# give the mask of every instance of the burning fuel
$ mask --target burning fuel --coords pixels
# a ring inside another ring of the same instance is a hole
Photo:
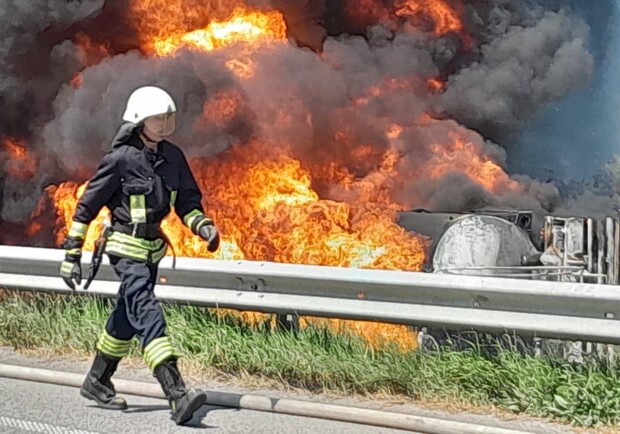
[[[6,152],[3,220],[23,226],[23,232],[3,235],[6,243],[57,245],[63,237],[79,197],[117,127],[126,95],[139,86],[152,83],[168,89],[179,103],[181,124],[173,140],[186,150],[204,196],[205,207],[222,231],[222,246],[215,256],[172,215],[162,225],[179,255],[223,259],[240,259],[382,269],[421,270],[430,241],[397,225],[397,212],[411,207],[452,212],[484,206],[524,207],[542,213],[550,212],[560,199],[556,188],[505,172],[506,151],[482,135],[500,140],[519,129],[543,105],[587,81],[593,61],[587,47],[587,25],[571,10],[490,0],[483,2],[448,0],[354,0],[323,2],[170,0],[72,1],[55,11],[38,9],[35,1],[20,2],[13,23],[34,23],[29,37],[12,35],[0,43],[5,59],[0,68],[7,78],[0,86],[0,108],[8,113],[0,128],[0,136]],[[406,328],[377,329],[374,325],[348,324],[373,336],[392,337],[404,343],[410,335]],[[105,209],[89,229],[85,249],[92,249]],[[568,56],[585,67],[557,69]],[[21,118],[11,115],[23,107]]]
[[[207,52],[239,42],[265,45],[272,41],[283,41],[286,37],[286,28],[282,14],[276,11],[265,13],[245,11],[242,7],[234,10],[231,16],[225,21],[213,21],[205,28],[189,32],[158,37],[152,42],[152,48],[157,56],[163,56],[171,55],[184,48],[194,49]]]

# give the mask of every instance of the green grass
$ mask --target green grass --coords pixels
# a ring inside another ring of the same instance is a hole
[[[334,335],[323,329],[310,327],[296,332],[270,329],[266,323],[252,328],[233,317],[217,317],[206,309],[187,306],[164,306],[170,335],[182,354],[196,366],[239,376],[252,375],[271,379],[316,392],[325,391],[362,394],[382,393],[407,396],[414,400],[445,400],[481,406],[492,405],[513,412],[551,418],[581,426],[616,425],[620,419],[620,377],[614,367],[602,362],[591,361],[585,366],[578,367],[548,359],[527,357],[511,351],[501,351],[492,356],[475,350],[457,352],[445,349],[435,352],[412,351],[404,354],[391,347],[380,351],[368,347],[359,337],[344,335]],[[22,349],[43,349],[60,352],[70,351],[89,354],[112,306],[110,301],[87,297],[71,297],[43,295],[26,295],[5,291],[0,294],[0,343]],[[134,346],[132,356],[139,357],[139,353]]]

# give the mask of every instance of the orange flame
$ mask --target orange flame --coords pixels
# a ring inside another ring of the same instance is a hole
[[[393,123],[386,128],[385,138],[391,146],[387,150],[368,144],[353,143],[347,158],[375,169],[362,178],[356,177],[347,164],[332,163],[318,167],[295,157],[286,144],[264,143],[256,141],[230,148],[215,159],[191,161],[199,187],[206,195],[204,203],[206,211],[214,219],[222,235],[221,248],[214,254],[207,252],[205,243],[189,231],[173,212],[162,224],[162,228],[172,242],[179,256],[240,260],[250,260],[395,270],[421,270],[428,241],[407,231],[395,223],[397,211],[404,208],[393,200],[391,192],[399,180],[398,168],[401,158],[397,148],[404,135],[404,125]],[[282,13],[275,11],[261,12],[242,6],[235,0],[223,4],[198,0],[133,0],[129,8],[144,51],[157,56],[172,56],[180,50],[207,52],[233,46],[237,47],[224,62],[240,79],[252,79],[258,58],[253,53],[286,40],[286,27]],[[515,187],[516,183],[510,179],[498,164],[484,155],[480,147],[453,133],[446,142],[432,147],[433,156],[417,176],[421,179],[433,179],[452,171],[461,172],[492,191]],[[396,16],[433,21],[435,33],[461,32],[463,27],[457,12],[444,0],[403,0],[397,4]],[[395,341],[405,350],[415,347],[415,335],[408,327],[352,321],[308,319],[326,325],[336,331],[350,330],[363,336],[376,348],[386,341]],[[242,108],[242,96],[234,91],[223,91],[212,96],[203,104],[203,114],[193,127],[225,128]],[[86,186],[70,182],[48,188],[47,193],[54,204],[57,216],[56,239],[59,244],[64,237],[78,201]],[[354,106],[365,106],[375,97],[415,86],[441,92],[444,84],[435,78],[425,81],[412,77],[390,79],[373,87],[353,101]],[[90,226],[85,243],[85,250],[92,250],[100,231],[100,224],[110,213],[105,209]],[[339,200],[322,198],[316,183],[326,183],[338,191]],[[274,115],[273,122],[279,125],[296,122],[283,110]],[[334,140],[347,140],[347,132],[340,131],[335,134]],[[244,313],[243,317],[251,321],[264,317]],[[433,122],[431,116],[422,116],[421,124]],[[72,84],[77,86],[81,77],[76,77]],[[374,4],[372,0],[364,0],[363,4]]]
[[[9,157],[5,164],[5,170],[12,177],[24,180],[31,179],[36,173],[38,166],[38,162],[37,158],[28,152],[24,144],[19,140],[10,138],[4,139],[3,146],[8,153]]]
[[[31,221],[33,222],[29,223],[26,229],[26,234],[30,237],[32,237],[39,233],[43,228],[41,223],[35,221]]]
[[[238,42],[258,43],[264,46],[267,43],[275,41],[284,41],[286,37],[286,27],[282,13],[278,11],[260,12],[252,11],[239,7],[234,9],[230,17],[224,21],[211,21],[205,28],[188,32],[174,33],[167,35],[155,37],[152,42],[152,48],[157,56],[168,56],[184,48],[193,49],[201,51],[211,51],[231,45]]]
[[[464,26],[460,16],[460,2],[449,0],[396,0],[392,2],[386,2],[382,0],[342,0],[345,4],[345,13],[350,23],[355,25],[358,32],[363,31],[372,25],[380,23],[395,27],[400,26],[402,19],[416,26],[432,32],[435,36],[442,36],[449,33],[457,33],[468,48],[472,40],[464,30]]]
[[[403,0],[397,3],[397,7],[395,14],[399,16],[422,18],[430,18],[434,24],[434,34],[441,35],[451,32],[461,32],[464,28],[458,12],[443,0]]]
[[[261,12],[248,10],[244,7],[236,7],[225,21],[212,21],[204,28],[187,32],[181,31],[177,29],[169,34],[160,35],[156,36],[146,44],[148,50],[161,57],[174,55],[178,50],[187,49],[208,52],[223,48],[238,43],[250,44],[254,47],[266,48],[270,43],[286,41],[286,27],[282,13],[278,11]],[[252,55],[254,53],[246,48],[240,52],[236,53],[235,57],[226,61],[226,66],[240,78],[249,79],[254,75],[255,65]]]
[[[80,32],[74,36],[74,41],[78,49],[79,58],[83,66],[86,67],[94,65],[98,63],[103,59],[110,57],[110,49],[108,45],[104,43],[97,43],[89,36],[82,32]]]
[[[206,27],[211,20],[223,20],[230,15],[235,8],[242,6],[243,0],[228,0],[224,2],[216,0],[132,0],[128,6],[128,14],[129,22],[133,24],[144,51],[148,53],[154,53],[153,42],[172,35],[180,35]]]
[[[301,318],[300,325],[305,326],[312,324],[328,328],[334,332],[346,334],[355,334],[361,336],[371,345],[375,348],[384,348],[388,345],[394,344],[398,350],[405,352],[417,348],[417,334],[413,332],[410,327],[380,323],[360,321],[345,320],[330,318],[331,319],[310,317],[311,318]]]
[[[82,86],[83,82],[83,77],[82,73],[78,73],[73,76],[73,77],[69,82],[70,85],[74,88],[78,88]]]
[[[394,139],[399,138],[403,131],[403,127],[397,124],[392,124],[386,133],[386,136],[390,139]]]
[[[491,191],[497,193],[506,190],[519,188],[518,182],[511,180],[507,173],[494,161],[484,155],[476,145],[451,132],[447,135],[450,139],[449,143],[435,144],[430,148],[435,155],[426,167],[428,177],[432,179],[441,177],[449,172],[457,172],[466,174],[469,178]]]
[[[440,80],[441,79],[435,78],[431,78],[427,80],[427,88],[433,92],[440,92],[444,90],[445,88],[445,83]]]
[[[257,142],[243,147],[231,149],[213,162],[193,161],[200,188],[210,194],[206,200],[208,213],[213,216],[222,234],[221,248],[215,255],[207,252],[205,243],[194,235],[172,214],[161,225],[180,256],[207,257],[222,259],[243,259],[336,266],[389,269],[419,270],[423,264],[427,242],[421,238],[406,231],[395,223],[395,212],[369,181],[355,183],[348,174],[350,188],[358,188],[367,194],[366,199],[354,204],[321,199],[313,189],[311,173],[298,161],[282,152],[271,156],[266,146]],[[331,321],[325,324],[336,330],[347,329],[359,333],[375,346],[381,346],[385,338],[399,336],[398,343],[404,350],[416,346],[414,333],[406,326]],[[85,187],[71,182],[50,188],[46,191],[55,205],[57,216],[57,243],[63,239],[77,202]],[[92,250],[100,231],[100,224],[106,216],[106,210],[90,225],[85,244],[85,250]],[[380,170],[393,171],[395,156],[388,153]],[[368,198],[376,197],[375,203]]]
[[[217,127],[221,127],[234,118],[241,103],[241,95],[235,91],[221,91],[210,97],[203,105],[202,119],[199,122],[203,120],[208,123]]]
[[[192,257],[215,257],[221,259],[243,259],[336,266],[408,270],[419,270],[424,260],[426,241],[406,231],[395,223],[396,215],[394,209],[368,180],[354,186],[367,193],[366,202],[352,204],[321,199],[312,187],[312,177],[299,161],[283,153],[266,159],[266,146],[255,143],[230,150],[216,161],[205,164],[194,160],[195,172],[202,190],[209,193],[207,211],[213,216],[222,233],[222,247],[216,255],[208,253],[204,242],[191,234],[176,216],[168,217],[162,227],[175,246],[178,255]],[[58,187],[48,187],[48,193],[54,202],[59,219],[57,241],[61,240],[75,210],[77,199],[86,187],[72,183],[65,183]],[[105,217],[100,215],[87,236],[85,249],[92,249],[98,231],[96,227]],[[381,170],[392,171],[394,162],[393,156],[388,152]]]
[[[76,209],[78,200],[82,195],[88,183],[80,185],[73,182],[66,182],[56,186],[48,186],[45,191],[54,205],[56,212],[56,228],[55,232],[56,238],[56,244],[60,245],[66,236]],[[99,236],[101,232],[103,221],[109,218],[109,210],[103,209],[89,227],[84,245],[84,249],[88,251],[93,251],[95,242]]]
[[[406,231],[394,223],[395,211],[400,207],[391,200],[383,187],[396,177],[400,155],[394,150],[385,151],[378,170],[362,179],[356,179],[346,168],[335,165],[308,169],[284,149],[276,149],[259,142],[231,148],[213,161],[193,160],[192,165],[201,190],[209,193],[205,200],[207,212],[213,216],[222,234],[222,245],[216,255],[208,253],[204,242],[195,236],[172,213],[161,225],[181,256],[259,260],[282,262],[400,270],[420,270],[428,242]],[[498,191],[519,187],[496,162],[485,156],[477,144],[468,141],[454,132],[449,132],[447,143],[435,144],[431,149],[434,155],[417,176],[428,179],[438,178],[449,172],[463,173],[489,190]],[[388,342],[396,343],[403,352],[416,346],[415,333],[405,326],[331,319],[305,318],[301,324],[315,323],[339,332],[357,333],[378,349]],[[77,201],[85,186],[71,183],[48,189],[58,213],[58,242],[63,238]],[[357,199],[343,202],[322,199],[313,188],[313,174],[339,185]],[[85,249],[92,250],[94,242],[99,233],[99,224],[106,217],[103,212],[89,228]],[[402,125],[391,124],[386,132],[386,138],[398,140],[403,132]],[[357,158],[363,158],[376,152],[370,144],[357,147]],[[248,321],[265,321],[264,315],[243,312],[242,317]],[[426,114],[419,122],[427,124],[436,121]]]
[[[373,97],[378,97],[393,92],[397,92],[404,89],[411,90],[413,86],[414,79],[410,80],[403,78],[391,78],[386,80],[382,83],[371,86],[365,91],[363,95],[354,99],[354,104],[360,106],[366,105],[371,101]]]

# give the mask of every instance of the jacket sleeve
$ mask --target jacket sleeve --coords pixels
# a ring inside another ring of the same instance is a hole
[[[194,234],[198,234],[201,227],[207,224],[213,224],[212,220],[205,216],[204,210],[201,202],[202,198],[202,194],[197,184],[186,159],[183,153],[179,149],[180,155],[179,191],[175,206],[175,212],[183,221],[186,226],[191,229]]]
[[[82,240],[84,239],[88,226],[120,186],[120,179],[117,168],[117,159],[115,154],[111,151],[104,156],[94,176],[90,179],[86,188],[77,205],[76,211],[73,217],[73,222],[68,234],[68,239]]]

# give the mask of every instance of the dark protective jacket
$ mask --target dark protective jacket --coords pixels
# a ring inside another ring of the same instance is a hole
[[[159,142],[157,152],[144,145],[140,137],[141,127],[132,123],[123,123],[112,142],[112,149],[103,158],[95,174],[90,180],[84,193],[78,203],[68,238],[83,239],[89,224],[105,205],[110,210],[112,218],[112,232],[106,250],[109,254],[154,262],[159,261],[166,251],[166,246],[158,226],[173,208],[177,214],[196,235],[200,226],[210,220],[205,217],[201,202],[202,196],[183,153],[177,146],[167,141]]]

